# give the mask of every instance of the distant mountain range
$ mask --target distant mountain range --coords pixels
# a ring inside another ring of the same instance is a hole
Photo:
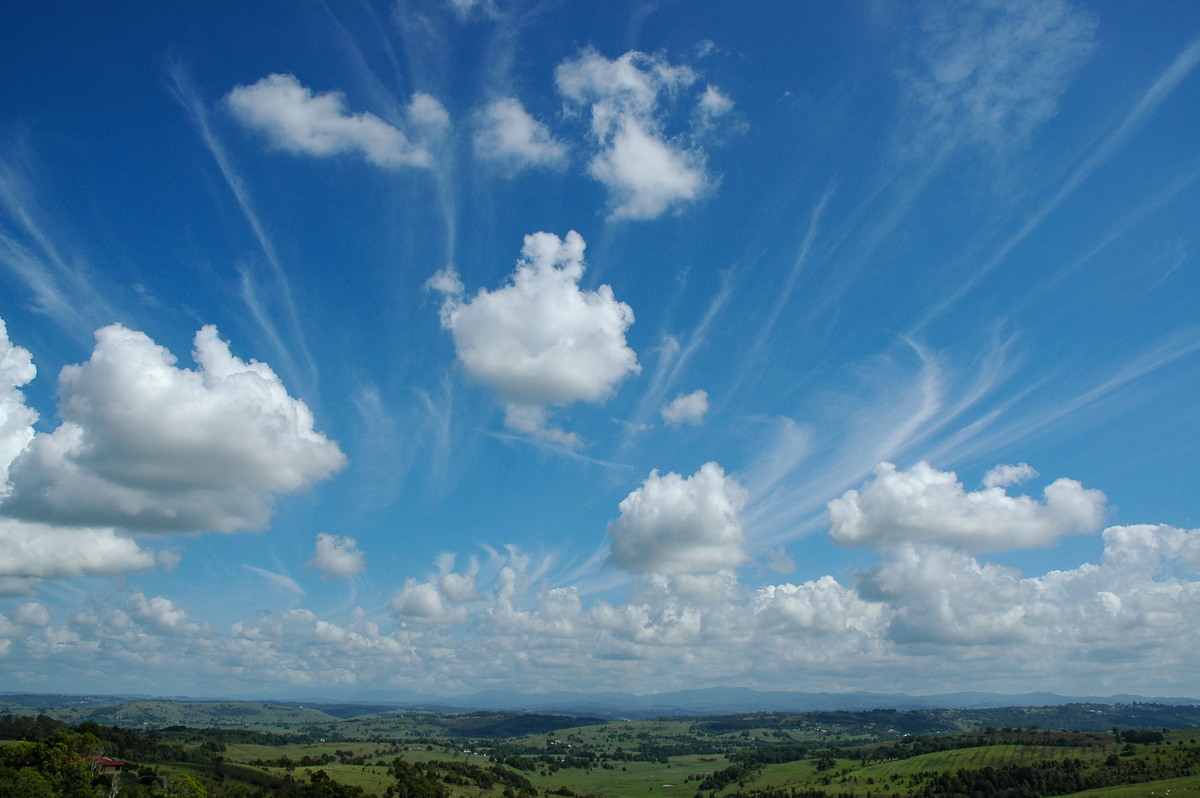
[[[1200,699],[1183,697],[1152,698],[1135,695],[1091,696],[1067,696],[1045,692],[1026,693],[1017,695],[979,692],[964,692],[919,696],[868,692],[818,693],[781,691],[763,692],[742,688],[711,688],[644,695],[617,692],[595,693],[558,692],[535,694],[501,691],[484,691],[457,697],[424,696],[410,691],[378,691],[359,693],[349,697],[350,701],[452,712],[483,710],[637,718],[660,716],[722,714],[780,711],[787,712],[887,709],[906,710],[942,708],[973,709],[1018,706],[1048,706],[1079,703],[1102,704],[1152,703],[1174,705],[1200,705]],[[304,699],[316,704],[320,699]]]
[[[526,693],[492,690],[457,697],[431,696],[405,690],[360,692],[339,698],[290,695],[223,696],[219,697],[82,696],[15,693],[2,694],[34,701],[36,706],[67,706],[117,700],[208,701],[266,701],[322,707],[342,706],[344,711],[332,713],[342,717],[357,705],[370,705],[371,712],[404,709],[449,713],[480,711],[532,713],[583,716],[606,719],[640,719],[664,716],[720,715],[763,712],[858,711],[880,709],[909,710],[932,709],[984,709],[1004,707],[1036,707],[1072,704],[1153,704],[1177,706],[1200,706],[1200,699],[1188,697],[1147,697],[1138,695],[1068,696],[1046,692],[1015,694],[964,692],[917,696],[900,693],[851,692],[847,693],[819,693],[786,691],[764,692],[741,688],[714,688],[642,695],[619,692],[591,693],[564,692]]]

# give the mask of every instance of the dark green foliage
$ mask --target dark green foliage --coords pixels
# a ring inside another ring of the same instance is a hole
[[[432,719],[433,723],[458,736],[474,738],[495,738],[512,737],[549,732],[589,725],[604,723],[602,719],[559,715],[529,714],[510,712],[474,712],[460,715],[451,715]]]
[[[985,767],[971,770],[961,769],[954,773],[938,773],[929,778],[926,784],[913,794],[914,798],[958,798],[962,796],[986,795],[996,798],[1033,798],[1037,796],[1063,795],[1103,786],[1101,778],[1086,773],[1079,759],[1049,760],[1031,765],[1016,765],[1001,767]]]
[[[1121,731],[1116,731],[1115,733],[1119,742],[1130,743],[1159,743],[1164,739],[1164,735],[1158,731],[1135,729]]]
[[[107,794],[107,784],[98,780],[92,770],[92,761],[103,752],[103,745],[95,735],[72,733],[60,729],[39,741],[0,746],[0,795],[39,798],[44,795],[51,795],[57,798],[97,798]]]

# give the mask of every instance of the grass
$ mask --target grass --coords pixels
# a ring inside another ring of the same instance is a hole
[[[1148,782],[1142,784],[1118,786],[1085,791],[1074,794],[1070,798],[1150,798],[1163,798],[1167,796],[1174,798],[1197,798],[1200,794],[1200,775]]]

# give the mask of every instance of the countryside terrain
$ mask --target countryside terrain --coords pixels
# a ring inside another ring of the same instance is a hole
[[[1150,703],[1077,703],[1042,706],[763,712],[628,719],[506,711],[443,712],[382,704],[166,700],[0,694],[0,794],[6,798],[133,796],[351,798],[382,796],[401,798],[800,798],[949,798],[953,796],[1200,796],[1200,706]]]

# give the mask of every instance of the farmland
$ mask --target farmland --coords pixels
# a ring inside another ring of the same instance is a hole
[[[0,793],[22,773],[33,780],[39,747],[77,751],[66,763],[101,754],[130,764],[120,776],[92,777],[94,795],[107,795],[114,784],[121,796],[185,795],[236,798],[280,795],[321,798],[396,796],[439,798],[536,798],[544,796],[615,798],[834,798],[1067,795],[1118,796],[1200,793],[1200,708],[1148,704],[941,710],[734,714],[648,720],[618,720],[512,712],[435,713],[386,706],[143,700],[54,701],[1,696]],[[67,794],[30,791],[29,796]]]

